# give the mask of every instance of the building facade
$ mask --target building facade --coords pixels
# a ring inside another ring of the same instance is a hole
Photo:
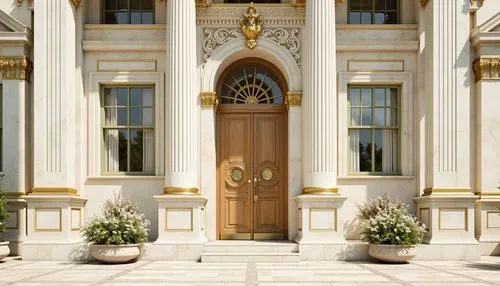
[[[57,260],[84,259],[87,254],[79,231],[89,218],[99,213],[104,201],[121,195],[137,202],[152,224],[144,260],[199,260],[211,242],[239,240],[295,240],[301,260],[365,259],[368,247],[360,241],[356,221],[357,205],[384,193],[403,200],[428,228],[424,244],[418,250],[418,259],[471,259],[499,253],[500,233],[500,128],[499,99],[500,79],[500,3],[492,0],[305,0],[258,1],[174,0],[9,0],[0,2],[0,47],[2,143],[1,164],[9,205],[8,234],[12,252],[29,260]]]

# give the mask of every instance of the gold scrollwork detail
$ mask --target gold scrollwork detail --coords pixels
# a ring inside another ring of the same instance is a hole
[[[489,80],[500,80],[500,58],[487,58],[481,57],[474,61],[473,66],[473,70],[475,77],[476,82],[484,79]]]
[[[217,109],[218,104],[218,100],[217,96],[215,92],[201,92],[200,95],[201,106],[204,107],[212,107],[215,109]]]
[[[27,57],[23,56],[21,57],[0,57],[0,71],[4,80],[25,80],[30,81],[31,71],[32,73],[33,67],[32,63]]]
[[[243,17],[240,20],[240,27],[247,41],[246,44],[247,47],[252,50],[256,48],[257,42],[258,37],[262,34],[264,26],[264,20],[257,11],[252,1],[246,13],[243,13]]]
[[[287,107],[288,108],[292,107],[301,106],[303,92],[288,92],[285,99],[285,103]]]

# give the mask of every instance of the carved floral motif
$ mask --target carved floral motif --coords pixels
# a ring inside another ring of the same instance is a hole
[[[260,38],[267,38],[279,44],[288,50],[288,51],[293,57],[300,68],[301,64],[300,50],[301,44],[298,37],[299,33],[299,28],[265,28]],[[204,60],[207,61],[215,50],[220,46],[234,39],[243,38],[243,36],[239,28],[205,28],[205,39],[203,44],[204,56]]]

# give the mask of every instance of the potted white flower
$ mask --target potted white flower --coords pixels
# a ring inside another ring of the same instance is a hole
[[[124,263],[138,260],[141,253],[141,248],[143,243],[147,242],[149,221],[143,217],[145,216],[139,213],[137,205],[117,197],[113,200],[108,200],[105,204],[102,216],[93,217],[89,223],[83,228],[82,232],[86,242],[91,243],[90,247],[90,251],[93,257],[100,261],[108,263]]]
[[[415,257],[416,253],[416,246],[422,243],[423,236],[425,231],[425,226],[419,222],[415,217],[408,213],[407,209],[407,205],[397,199],[388,197],[386,194],[384,197],[379,197],[368,202],[361,206],[358,206],[359,210],[358,218],[361,226],[361,239],[370,244],[368,253],[371,257],[385,262],[402,263],[406,262]]]
[[[2,181],[0,179],[0,260],[4,259],[6,257],[10,254],[9,243],[8,241],[3,241],[3,235],[6,231],[6,225],[8,217],[7,206],[7,202],[6,195],[3,191]]]

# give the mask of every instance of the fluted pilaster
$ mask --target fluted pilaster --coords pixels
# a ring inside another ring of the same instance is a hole
[[[328,0],[317,0],[315,1],[307,1],[306,8],[306,25],[304,33],[307,37],[304,48],[305,53],[304,62],[303,128],[304,136],[304,193],[311,193],[325,192],[329,193],[336,192],[336,145],[335,141],[337,136],[336,117],[337,112],[336,101],[336,64],[335,41],[335,20],[334,1]]]
[[[168,0],[167,5],[167,73],[166,96],[166,156],[165,193],[198,193],[199,178],[198,169],[199,154],[198,143],[198,103],[197,90],[193,77],[197,76],[196,61],[196,10],[194,1],[176,0]]]

